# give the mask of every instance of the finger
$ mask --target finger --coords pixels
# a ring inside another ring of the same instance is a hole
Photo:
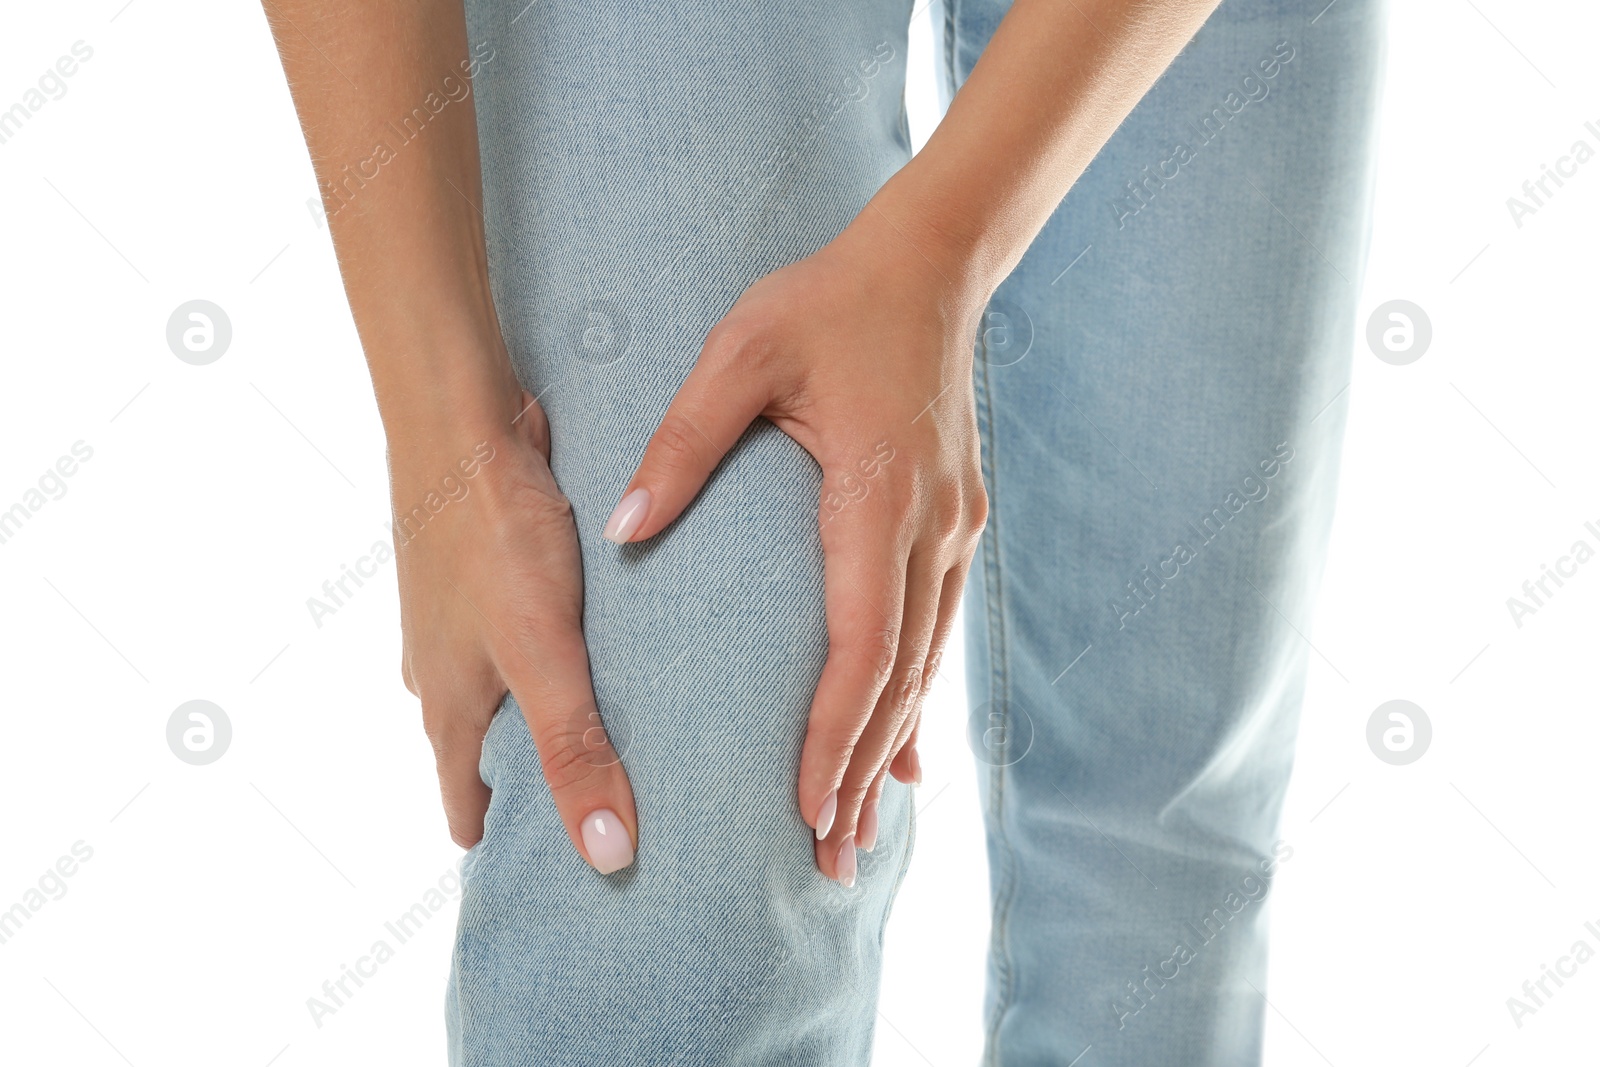
[[[905,594],[905,552],[886,528],[895,520],[887,507],[848,522],[834,521],[823,528],[825,609],[830,649],[817,685],[800,762],[798,796],[802,818],[816,830],[818,839],[828,837],[838,818],[839,789],[856,746],[891,675],[898,655]],[[823,868],[832,876],[832,863]]]
[[[920,730],[921,715],[920,708],[908,738],[900,750],[891,760],[889,770],[891,776],[906,785],[921,785],[923,780],[919,749],[917,743]]]
[[[481,778],[479,769],[483,740],[494,709],[468,705],[444,706],[429,700],[424,707],[424,720],[434,750],[442,800],[451,839],[462,848],[470,848],[481,839],[491,791]],[[453,687],[459,692],[466,687]]]
[[[765,407],[771,394],[767,384],[742,357],[741,344],[721,325],[709,337],[696,364],[668,408],[651,439],[634,476],[606,524],[602,536],[620,545],[653,537],[677,518],[697,495],[716,466]]]
[[[920,547],[912,552],[907,564],[901,634],[891,679],[881,692],[870,719],[853,748],[848,767],[838,787],[836,821],[826,839],[831,843],[857,834],[859,816],[872,783],[885,770],[905,724],[914,712],[923,693],[923,675],[938,614],[938,605],[946,569],[936,554]]]
[[[855,849],[860,848],[871,853],[875,848],[879,831],[878,805],[886,780],[887,770],[886,766],[880,770],[868,791],[859,816],[855,836],[848,835],[835,846],[832,839],[815,841],[814,852],[820,869],[824,869],[824,855],[831,857],[833,864],[831,876],[836,878],[847,888],[853,886],[856,867]],[[913,714],[902,728],[902,736],[915,730],[914,722],[921,715]]]
[[[602,874],[610,874],[633,863],[638,833],[634,797],[618,753],[602,723],[594,699],[586,650],[580,629],[576,623],[553,630],[547,628],[532,639],[497,649],[496,662],[523,714],[540,757],[542,769],[560,816],[581,856]]]
[[[879,826],[878,809],[879,802],[888,777],[888,770],[885,766],[874,779],[869,788],[858,820],[857,839],[858,847],[868,852],[874,851],[877,842]]]
[[[938,615],[923,676],[923,691],[908,734],[900,739],[892,756],[889,769],[890,774],[904,784],[921,785],[922,769],[917,744],[920,727],[922,706],[938,678],[944,651],[953,632],[970,564],[970,554],[947,572],[940,593]]]
[[[909,752],[914,763],[916,756],[916,739],[922,718],[921,701],[905,721],[895,747],[896,754],[879,773],[870,787],[858,821],[857,840],[860,847],[870,853],[874,850],[879,830],[878,805],[889,776],[893,776],[893,766],[904,754]],[[920,767],[918,763],[914,779],[898,778],[905,784],[921,784]],[[926,679],[922,690],[925,698],[928,688]]]

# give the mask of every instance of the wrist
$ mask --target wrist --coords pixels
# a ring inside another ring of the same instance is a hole
[[[499,440],[516,432],[528,401],[499,338],[478,343],[413,343],[405,352],[369,357],[378,404],[392,461],[410,462],[411,457],[433,458],[439,453],[484,440]]]
[[[915,159],[881,188],[848,228],[870,238],[879,247],[894,247],[906,254],[910,269],[922,282],[939,290],[944,298],[956,307],[973,313],[985,306],[1009,269],[988,249],[984,221],[933,187],[920,170],[915,169]]]

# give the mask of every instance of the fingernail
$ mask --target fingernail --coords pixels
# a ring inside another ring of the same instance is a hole
[[[848,889],[854,886],[857,867],[855,848],[855,835],[849,835],[842,842],[836,863],[837,878],[841,885]]]
[[[911,751],[910,760],[913,780],[913,784],[921,786],[923,779],[922,770],[920,760],[920,755],[917,749],[913,748]]]
[[[582,825],[582,838],[591,863],[601,874],[609,874],[628,866],[634,861],[634,850],[627,830],[617,815],[609,809],[600,809],[587,816]]]
[[[650,502],[650,492],[644,488],[638,488],[626,494],[621,500],[609,518],[602,535],[605,539],[618,544],[625,544],[641,526],[646,516]]]
[[[860,847],[870,853],[874,850],[879,827],[877,798],[867,802],[860,815],[858,822],[858,831]]]
[[[825,798],[818,812],[815,830],[816,838],[820,840],[826,837],[835,820],[837,808],[838,793],[835,789]]]

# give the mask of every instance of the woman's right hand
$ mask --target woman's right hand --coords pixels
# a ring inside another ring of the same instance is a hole
[[[456,424],[433,432],[409,427],[401,440],[390,434],[390,469],[404,644],[402,670],[405,685],[421,700],[424,727],[432,743],[451,837],[464,848],[482,839],[490,792],[478,773],[486,728],[508,689],[522,709],[558,810],[580,855],[604,875],[631,864],[637,839],[636,812],[628,778],[603,729],[596,709],[582,629],[582,571],[572,509],[551,474],[549,422],[533,398],[524,393],[509,418],[476,434]]]

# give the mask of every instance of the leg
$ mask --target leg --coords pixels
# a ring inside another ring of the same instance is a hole
[[[648,544],[619,548],[598,537],[608,511],[709,330],[749,283],[834,237],[908,154],[901,115],[906,12],[887,4],[844,2],[763,11],[758,28],[742,0],[707,0],[685,24],[681,10],[614,3],[528,6],[526,0],[469,0],[469,39],[487,47],[474,83],[484,159],[486,218],[496,305],[519,373],[550,414],[555,475],[572,502],[580,530],[586,582],[585,626],[599,711],[633,782],[641,826],[635,865],[602,878],[576,856],[558,820],[519,709],[503,706],[487,736],[481,772],[493,791],[484,840],[470,853],[447,1009],[456,1067],[648,1064],[654,1067],[865,1064],[871,1046],[882,927],[911,846],[908,791],[892,782],[881,803],[880,842],[848,891],[815,870],[810,831],[797,812],[796,775],[807,712],[826,652],[816,463],[766,422],[753,427],[679,523]]]
[[[806,713],[825,650],[815,512],[816,475],[792,441],[768,425],[748,437],[680,530],[660,547],[615,553],[616,564],[595,566],[587,615],[598,703],[638,796],[641,832],[636,864],[605,879],[576,857],[556,815],[525,725],[510,700],[493,722],[481,770],[493,793],[484,841],[469,856],[452,988],[453,1061],[458,1065],[635,1063],[661,1065],[866,1064],[870,1048],[883,924],[910,851],[910,792],[897,784],[884,796],[881,842],[873,854],[862,853],[856,886],[848,891],[814,869],[810,830],[797,816],[794,780]]]
[[[1293,847],[1274,838],[1289,771],[1308,648],[1304,640],[1331,514],[1367,222],[1371,129],[1381,48],[1375,3],[1346,0],[1310,21],[1323,5],[1229,0],[1112,139],[991,305],[986,356],[976,369],[992,515],[966,602],[973,729],[985,794],[994,906],[987,1014],[990,1064],[1063,1066],[1085,1051],[1082,1066],[1246,1065],[1258,1062],[1264,1003],[1267,884]],[[1003,7],[955,0],[945,23],[948,83],[959,85]]]

